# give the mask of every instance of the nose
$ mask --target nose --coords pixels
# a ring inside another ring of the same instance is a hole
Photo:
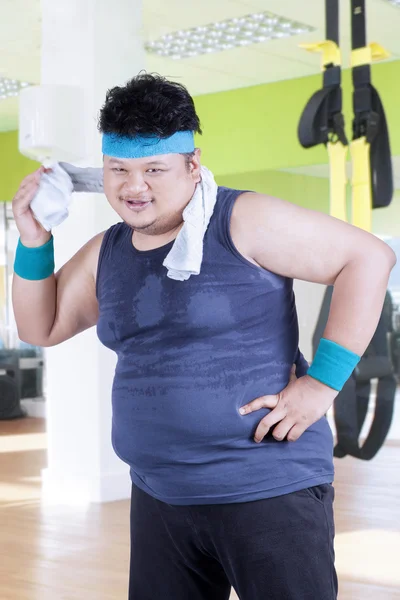
[[[125,180],[124,189],[126,193],[134,197],[144,193],[148,190],[148,186],[142,174],[140,173],[130,172]]]

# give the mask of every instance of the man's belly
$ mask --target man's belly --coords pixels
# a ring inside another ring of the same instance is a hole
[[[266,408],[242,417],[239,412],[240,407],[263,394],[272,393],[267,381],[252,382],[229,392],[224,386],[214,390],[206,389],[199,377],[199,385],[185,384],[165,386],[154,380],[139,388],[126,382],[115,383],[113,393],[113,446],[118,455],[156,496],[200,496],[204,494],[229,496],[241,487],[283,486],[297,477],[306,479],[311,471],[329,469],[332,458],[332,435],[325,418],[315,424],[295,443],[277,442],[269,434],[261,444],[254,443],[254,434],[259,422],[270,411]]]

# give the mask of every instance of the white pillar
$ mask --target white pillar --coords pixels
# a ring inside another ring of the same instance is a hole
[[[48,468],[43,473],[44,498],[60,500],[67,503],[86,501],[102,502],[126,498],[130,493],[129,469],[115,456],[111,444],[111,387],[115,364],[114,354],[102,347],[96,336],[96,330],[92,329],[59,346],[46,350],[48,448]],[[42,84],[78,85],[85,89],[86,104],[82,107],[87,125],[88,154],[82,165],[101,166],[101,139],[97,129],[97,119],[100,108],[104,102],[107,89],[124,83],[144,68],[144,51],[140,37],[141,25],[141,2],[135,0],[87,0],[42,0]],[[70,217],[66,222],[54,230],[57,269],[88,240],[120,219],[111,209],[103,195],[93,194],[74,194]]]

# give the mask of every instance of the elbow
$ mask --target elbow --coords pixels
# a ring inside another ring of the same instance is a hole
[[[389,260],[391,261],[390,264],[390,270],[392,270],[396,264],[397,262],[397,257],[394,251],[388,246],[386,247],[390,250],[390,255]]]
[[[40,338],[35,336],[29,335],[29,334],[18,329],[17,331],[19,340],[29,345],[44,348],[50,347],[54,345],[49,338]]]
[[[385,242],[381,242],[381,247],[380,252],[379,261],[382,267],[386,267],[390,274],[397,262],[397,257],[394,251]]]
[[[369,243],[357,248],[357,249],[346,265],[352,269],[356,269],[366,273],[377,282],[383,279],[388,280],[391,272],[397,262],[397,258],[395,253],[386,243],[379,239],[369,235]]]
[[[378,244],[372,249],[372,253],[366,256],[367,262],[371,268],[375,271],[376,274],[389,277],[390,274],[397,262],[397,258],[395,252],[384,242],[378,239]]]

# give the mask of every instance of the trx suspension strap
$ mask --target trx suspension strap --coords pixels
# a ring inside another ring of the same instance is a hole
[[[389,136],[384,109],[378,93],[371,83],[371,62],[388,58],[389,54],[377,43],[366,44],[366,27],[365,0],[351,0],[352,51],[351,58],[354,91],[353,92],[353,108],[354,112],[353,129],[353,139],[351,143],[351,151],[353,167],[352,191],[353,224],[371,232],[371,212],[373,208],[385,207],[390,204],[393,194],[393,180]]]
[[[389,56],[379,44],[366,45],[366,27],[365,0],[351,0],[352,52],[351,57],[353,85],[353,138],[351,144],[351,151],[353,171],[352,182],[352,224],[371,232],[372,209],[389,206],[393,195],[393,182],[389,135],[384,110],[378,93],[371,83],[371,64],[373,60],[381,60]],[[383,445],[391,425],[395,402],[396,384],[386,338],[392,332],[392,306],[390,294],[387,293],[381,317],[375,333],[368,348],[355,371],[335,400],[334,409],[337,440],[334,455],[339,458],[349,455],[364,460],[371,460]],[[372,379],[377,380],[375,412],[372,424],[366,439],[361,448],[359,438],[368,410],[370,400]],[[329,302],[329,292],[325,300]]]
[[[365,0],[351,0],[352,30],[352,45],[353,105],[354,113],[351,151],[353,166],[352,186],[353,224],[366,230],[371,231],[371,209],[389,206],[393,193],[393,180],[389,136],[384,109],[378,93],[371,83],[371,62],[388,58],[389,54],[377,43],[366,44],[366,31]],[[346,166],[347,142],[342,111],[341,68],[341,56],[339,46],[339,0],[325,0],[326,14],[326,41],[314,44],[302,44],[301,47],[313,52],[322,52],[323,78],[323,88],[315,93],[308,102],[301,116],[298,128],[298,138],[303,148],[310,148],[323,143],[327,145],[330,159],[330,215],[346,220]]]
[[[353,107],[354,113],[351,152],[353,172],[352,179],[352,223],[370,232],[372,209],[389,206],[393,194],[393,181],[389,137],[384,110],[378,93],[371,83],[371,62],[388,58],[388,53],[378,44],[366,44],[366,27],[365,0],[351,0],[352,50],[351,59],[353,86]],[[396,389],[396,384],[386,340],[391,330],[392,315],[390,294],[387,294],[380,321],[370,345],[350,378],[335,400],[334,409],[337,434],[337,444],[334,451],[335,457],[343,457],[348,454],[363,460],[369,460],[374,457],[384,443],[392,421]],[[330,215],[346,220],[346,176],[345,171],[347,147],[342,111],[342,99],[340,85],[340,56],[338,36],[338,0],[326,0],[327,40],[319,44],[305,45],[307,50],[323,52],[324,88],[313,95],[301,116],[298,132],[300,142],[306,149],[322,143],[329,145],[331,188]],[[327,322],[333,289],[329,287],[325,294],[313,339],[313,350],[314,356]],[[374,419],[369,434],[361,448],[359,438],[368,410],[373,379],[378,381]]]
[[[391,295],[387,293],[381,317],[374,335],[366,352],[363,356],[359,364],[335,400],[334,407],[334,416],[337,435],[337,443],[334,449],[334,457],[341,458],[349,455],[362,460],[369,460],[373,458],[383,445],[389,431],[392,422],[397,384],[394,375],[387,342],[387,337],[392,331],[392,308]],[[331,285],[326,291],[312,341],[313,349],[314,356],[326,326],[329,313],[333,289]],[[372,379],[377,379],[375,410],[371,427],[362,445],[359,440],[360,434],[366,418],[370,401]]]
[[[346,158],[348,142],[346,137],[342,112],[341,63],[341,55],[339,47],[339,0],[325,0],[326,14],[326,40],[315,44],[304,44],[300,46],[311,52],[322,52],[323,88],[315,93],[308,102],[301,116],[298,128],[298,137],[301,144],[304,148],[310,148],[320,144],[325,144],[328,149],[330,164],[330,215],[346,221]]]

